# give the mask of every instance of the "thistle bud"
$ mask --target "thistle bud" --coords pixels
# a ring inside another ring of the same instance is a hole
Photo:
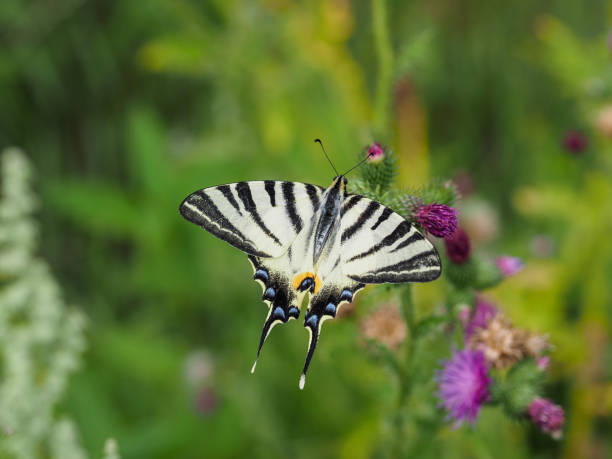
[[[383,149],[379,143],[374,143],[369,147],[367,151],[368,157],[368,161],[371,163],[377,163],[383,160],[385,153]]]
[[[461,228],[457,227],[453,234],[445,238],[445,244],[448,257],[456,264],[464,264],[470,257],[470,241],[468,235]]]

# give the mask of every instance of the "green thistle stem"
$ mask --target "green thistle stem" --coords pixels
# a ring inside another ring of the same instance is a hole
[[[412,289],[410,284],[406,284],[401,287],[400,302],[400,308],[402,316],[408,329],[408,333],[404,347],[405,353],[403,370],[400,374],[400,392],[398,402],[400,409],[408,397],[411,389],[411,379],[410,375],[412,364],[414,341],[415,322],[414,313],[414,304],[412,296]]]
[[[372,20],[373,32],[378,62],[378,76],[376,89],[374,123],[378,135],[383,135],[387,132],[389,124],[388,120],[391,101],[391,92],[393,73],[393,53],[387,23],[387,0],[372,0]]]
[[[403,456],[403,445],[402,441],[406,420],[403,411],[404,406],[410,395],[412,387],[412,382],[411,373],[413,356],[415,324],[414,305],[412,294],[412,289],[410,284],[406,284],[401,286],[400,303],[401,314],[408,329],[408,335],[404,344],[405,356],[397,369],[397,373],[399,385],[399,391],[396,411],[393,420],[395,432],[393,443],[393,457],[399,457]]]

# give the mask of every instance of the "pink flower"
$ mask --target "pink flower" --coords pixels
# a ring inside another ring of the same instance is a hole
[[[550,357],[547,356],[543,356],[536,359],[536,364],[539,369],[544,372],[547,371],[550,365]]]
[[[457,227],[455,231],[452,235],[445,238],[445,244],[448,257],[456,264],[464,264],[470,257],[470,240],[466,233],[461,228]]]
[[[495,263],[505,278],[513,275],[519,272],[523,269],[523,263],[520,258],[516,257],[508,256],[502,256],[498,257]]]
[[[527,412],[531,419],[542,431],[551,435],[555,439],[560,439],[562,435],[562,431],[564,423],[564,413],[563,408],[551,402],[550,400],[542,398],[535,398],[529,405]]]
[[[448,417],[455,420],[454,426],[457,427],[465,421],[472,423],[476,419],[481,407],[490,397],[488,389],[491,383],[491,379],[488,375],[488,369],[482,352],[467,349],[462,351],[455,351],[451,359],[444,362],[443,369],[438,373],[437,378],[439,389],[438,395],[442,405],[448,413]]]
[[[433,203],[431,204],[420,206],[415,210],[414,217],[422,228],[437,237],[449,237],[454,233],[457,227],[457,214],[455,209],[446,205]]]
[[[566,132],[563,138],[563,145],[565,149],[571,153],[576,154],[581,153],[585,151],[588,145],[588,140],[586,136],[581,132],[576,130]]]
[[[368,161],[371,162],[376,163],[381,161],[384,157],[384,150],[379,143],[373,143],[368,149]]]
[[[465,328],[465,341],[467,342],[476,331],[487,328],[488,323],[498,314],[498,310],[494,305],[483,300],[479,295],[476,299],[476,303],[474,308],[474,312]]]

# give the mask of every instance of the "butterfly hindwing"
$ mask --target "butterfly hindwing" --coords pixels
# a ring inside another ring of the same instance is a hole
[[[298,319],[300,312],[300,306],[306,291],[294,288],[291,274],[294,270],[291,266],[291,261],[286,253],[282,256],[274,259],[256,257],[251,255],[248,257],[254,271],[253,278],[261,285],[263,294],[262,299],[269,309],[263,327],[255,361],[251,370],[254,372],[257,363],[264,343],[273,327],[278,324],[285,323],[291,319]]]
[[[361,283],[386,283],[425,282],[437,279],[441,272],[441,263],[438,253],[431,243],[408,221],[387,207],[375,201],[360,195],[346,195],[341,212],[341,252],[343,273],[349,278]]]
[[[240,182],[201,189],[189,195],[181,204],[179,209],[182,216],[247,254],[267,258],[280,256],[285,252],[306,223],[311,221],[314,214],[317,209],[324,189],[314,185],[295,182],[273,181],[260,181]]]

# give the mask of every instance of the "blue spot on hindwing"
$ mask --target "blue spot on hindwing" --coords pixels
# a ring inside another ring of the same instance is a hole
[[[335,317],[336,313],[336,309],[337,309],[335,304],[330,302],[330,303],[327,304],[324,310],[324,313],[333,317]]]
[[[310,326],[311,328],[316,329],[318,324],[319,318],[317,315],[313,315],[306,320],[306,325]]]
[[[265,292],[263,296],[264,299],[267,300],[273,300],[276,294],[276,290],[272,287],[268,287]]]
[[[285,313],[285,312],[282,307],[279,306],[275,308],[273,312],[273,318],[276,320],[280,320],[284,322],[287,320]]]
[[[261,269],[257,269],[254,274],[254,279],[262,280],[263,282],[267,282],[269,278],[269,276],[266,270],[259,268]]]
[[[339,301],[346,301],[351,302],[353,297],[353,293],[349,290],[345,289],[346,290],[343,290],[339,298]]]

